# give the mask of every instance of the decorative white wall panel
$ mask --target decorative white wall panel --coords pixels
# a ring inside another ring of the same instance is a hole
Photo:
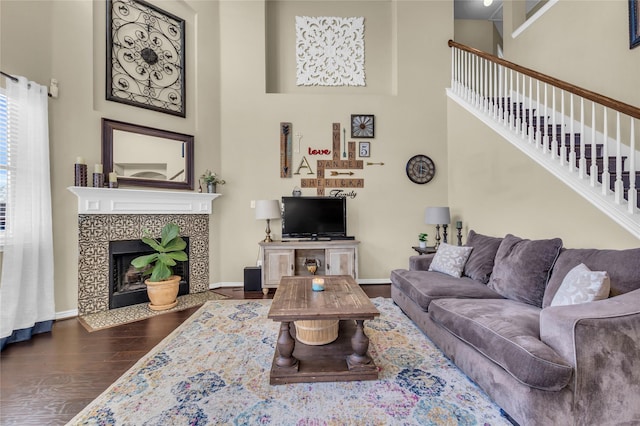
[[[297,86],[365,86],[365,77],[364,62],[365,58],[364,39],[364,17],[318,17],[296,16],[296,42]]]

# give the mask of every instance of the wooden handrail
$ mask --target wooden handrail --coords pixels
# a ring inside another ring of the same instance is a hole
[[[476,55],[525,75],[532,77],[538,80],[552,85],[566,91],[625,114],[640,120],[640,108],[625,103],[563,81],[547,75],[516,64],[480,50],[461,44],[452,40],[448,40],[448,47],[454,47],[472,53]]]

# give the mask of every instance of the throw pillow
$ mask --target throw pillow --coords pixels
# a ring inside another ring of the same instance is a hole
[[[562,240],[558,238],[546,240],[527,240],[508,234],[501,243],[496,254],[495,263],[488,286],[501,295],[506,298],[530,304],[542,308],[542,302],[549,275],[562,246]]]
[[[610,289],[610,280],[606,271],[592,271],[585,265],[582,262],[567,273],[552,301],[550,306],[560,306],[577,304],[606,299],[608,297]]]
[[[444,243],[440,244],[428,270],[444,273],[458,278],[461,277],[465,264],[473,248],[472,247],[458,246],[454,246]]]
[[[489,280],[494,266],[494,262],[497,251],[502,241],[502,238],[492,237],[479,234],[470,229],[465,246],[474,247],[464,267],[463,275],[480,282],[487,284]]]

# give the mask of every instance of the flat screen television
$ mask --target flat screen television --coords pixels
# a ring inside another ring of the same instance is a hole
[[[346,199],[333,197],[282,197],[283,214],[282,219],[282,238],[329,238],[340,239],[348,238],[346,229],[347,221]]]

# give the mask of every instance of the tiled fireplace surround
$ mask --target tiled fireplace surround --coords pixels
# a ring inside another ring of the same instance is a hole
[[[156,236],[160,235],[162,227],[167,223],[174,222],[180,227],[181,236],[189,237],[189,293],[205,292],[209,287],[209,214],[211,210],[211,202],[218,194],[185,193],[192,196],[193,200],[186,198],[183,192],[165,192],[153,191],[70,187],[69,190],[78,196],[78,239],[79,249],[78,272],[78,315],[84,315],[109,310],[109,241],[136,240],[141,238],[145,230]],[[157,202],[160,193],[166,201]],[[180,202],[172,199],[172,195],[176,195]],[[150,200],[144,201],[148,193]],[[115,199],[124,197],[125,201]]]

